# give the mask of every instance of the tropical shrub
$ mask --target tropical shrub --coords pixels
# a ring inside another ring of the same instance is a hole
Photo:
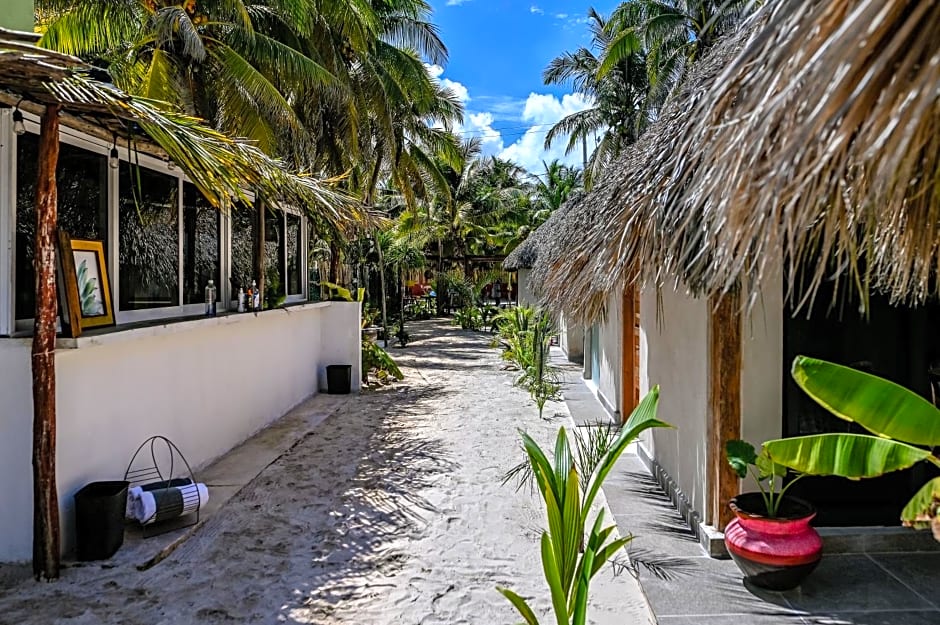
[[[467,306],[457,311],[452,322],[453,325],[459,325],[462,329],[469,330],[479,330],[482,324],[482,320],[479,309],[471,306]]]
[[[363,379],[365,382],[370,374],[379,382],[383,384],[390,382],[391,379],[402,380],[404,376],[400,369],[392,358],[384,349],[371,339],[366,338],[362,340],[362,365]]]
[[[531,437],[523,433],[522,438],[534,478],[546,510],[548,529],[541,535],[541,563],[550,592],[552,608],[557,625],[582,625],[586,622],[588,595],[591,581],[607,562],[631,540],[632,536],[611,538],[616,526],[604,526],[604,511],[598,511],[592,523],[588,525],[592,505],[606,477],[624,450],[642,432],[651,427],[671,427],[656,419],[659,391],[657,386],[643,398],[613,442],[586,479],[581,477],[564,428],[560,429],[556,438],[553,458],[555,465]],[[524,599],[509,589],[497,588],[517,610],[527,625],[539,625],[538,617]]]
[[[873,434],[833,433],[802,436],[766,441],[758,459],[780,476],[776,467],[785,467],[803,475],[833,476],[860,479],[876,477],[926,461],[940,467],[940,457],[933,450],[940,446],[940,410],[918,394],[877,376],[822,360],[799,356],[793,362],[791,373],[795,381],[810,397],[837,417],[860,425]],[[926,483],[901,511],[901,520],[906,525],[921,529],[932,527],[935,535],[940,541],[940,476]]]
[[[404,326],[404,320],[401,320],[396,331],[395,336],[398,341],[400,347],[405,348],[410,338],[410,334],[406,330]]]

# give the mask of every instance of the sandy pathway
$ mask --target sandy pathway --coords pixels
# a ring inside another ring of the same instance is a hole
[[[53,623],[81,625],[103,623],[314,623],[320,625],[446,624],[497,625],[519,622],[513,610],[494,587],[503,584],[530,598],[549,624],[547,593],[537,555],[542,513],[534,496],[499,485],[502,474],[521,459],[517,431],[520,427],[547,442],[567,417],[563,404],[550,404],[545,414],[560,413],[549,421],[541,420],[523,392],[511,386],[511,374],[500,370],[497,351],[487,348],[488,336],[458,331],[435,321],[410,327],[414,341],[406,350],[392,350],[407,373],[405,382],[391,389],[368,393],[322,423],[244,489],[167,559],[148,571],[91,568],[67,569],[61,581],[51,584],[22,583],[0,591],[0,623]],[[635,579],[604,570],[595,585],[592,615],[594,623],[643,625],[651,619]]]

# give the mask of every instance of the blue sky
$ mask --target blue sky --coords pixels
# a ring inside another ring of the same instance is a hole
[[[467,117],[462,128],[456,129],[465,136],[480,136],[483,140],[484,153],[512,159],[535,173],[542,170],[541,161],[559,158],[573,164],[580,164],[580,152],[564,157],[564,141],[558,141],[548,153],[542,147],[547,129],[564,116],[588,106],[589,102],[565,87],[543,85],[541,75],[551,59],[566,51],[590,44],[586,21],[588,7],[593,6],[606,16],[618,2],[584,2],[501,0],[432,0],[433,13],[432,20],[440,29],[442,37],[450,52],[450,59],[445,68],[433,68],[440,80],[464,99]]]

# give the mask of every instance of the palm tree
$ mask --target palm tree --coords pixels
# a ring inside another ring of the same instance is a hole
[[[290,101],[303,89],[337,87],[335,77],[317,60],[301,50],[300,42],[316,34],[317,17],[310,17],[311,3],[304,0],[271,0],[249,4],[243,0],[56,0],[36,0],[44,34],[39,45],[84,58],[108,69],[116,85],[131,93],[171,103],[188,113],[206,119],[216,128],[228,134],[252,139],[267,153],[276,153],[279,143],[304,128]],[[328,9],[327,15],[357,16],[369,20],[369,5],[362,0],[353,0],[346,11],[340,12],[336,5],[345,4],[339,0],[317,4]],[[346,19],[343,27],[352,32],[351,19]]]
[[[750,0],[631,0],[618,5],[606,26],[610,39],[598,71],[598,77],[603,78],[625,59],[632,56],[640,46],[646,50],[647,69],[650,89],[650,106],[659,106],[681,82],[689,65],[720,38],[735,28],[749,8],[755,4]]]
[[[554,125],[546,135],[545,145],[547,150],[558,138],[568,136],[566,155],[581,145],[585,153],[584,183],[589,186],[608,163],[639,136],[649,121],[645,106],[648,89],[645,52],[636,44],[629,54],[623,53],[604,75],[599,74],[601,63],[616,35],[611,33],[608,21],[592,7],[588,13],[589,27],[592,37],[591,49],[582,47],[574,52],[566,52],[552,60],[543,73],[544,83],[568,85],[593,99],[593,106],[567,116]],[[593,145],[590,159],[587,155],[589,141]]]

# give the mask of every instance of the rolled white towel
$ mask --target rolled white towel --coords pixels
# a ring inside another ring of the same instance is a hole
[[[138,522],[145,525],[151,523],[156,519],[157,507],[153,494],[148,491],[141,491],[136,501],[134,515]]]
[[[183,497],[184,506],[181,514],[184,515],[200,510],[205,506],[209,498],[208,490],[205,484],[201,483],[196,483],[178,487]]]
[[[128,492],[125,515],[126,519],[131,520],[137,519],[136,510],[142,489],[139,486],[130,488]]]

